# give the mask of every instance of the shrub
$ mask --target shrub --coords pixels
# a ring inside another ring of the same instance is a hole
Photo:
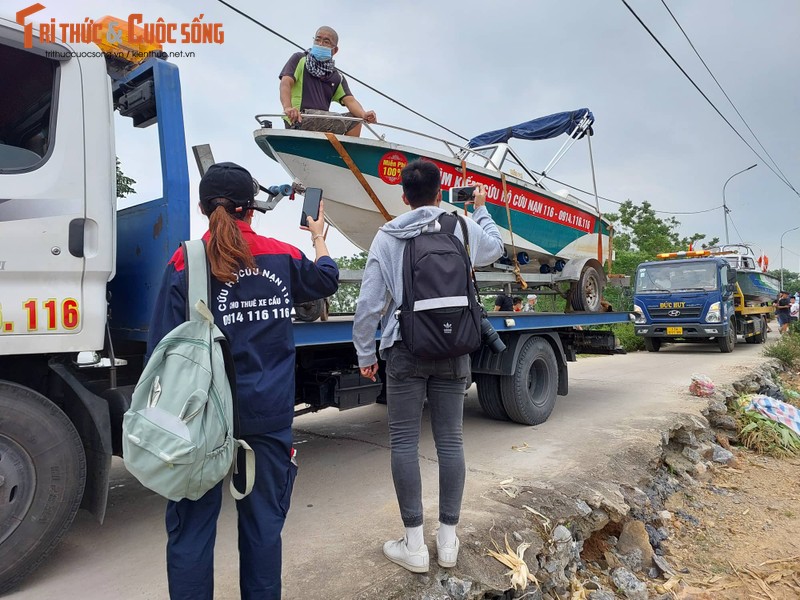
[[[644,338],[635,335],[634,327],[633,323],[616,323],[611,326],[613,331],[617,337],[621,346],[628,352],[644,350]]]
[[[783,334],[780,340],[766,347],[764,351],[764,355],[771,358],[776,358],[789,368],[795,368],[800,367],[800,334],[793,333]]]

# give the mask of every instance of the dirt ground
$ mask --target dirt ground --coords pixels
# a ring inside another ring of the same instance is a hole
[[[681,510],[698,520],[697,524],[688,519],[676,518],[673,523],[674,536],[664,543],[665,557],[689,587],[678,598],[743,600],[755,598],[788,600],[800,598],[800,458],[776,459],[742,451],[739,456],[738,468],[720,468],[708,482],[672,498],[670,509]]]
[[[673,524],[673,537],[663,543],[666,552],[665,556],[679,573],[684,590],[674,596],[688,600],[722,599],[741,600],[749,599],[790,600],[800,599],[800,457],[777,459],[735,447],[738,457],[735,467],[720,467],[702,485],[672,497],[670,510],[681,510],[698,520],[676,518]],[[784,384],[796,390],[800,389],[800,373],[784,373]]]

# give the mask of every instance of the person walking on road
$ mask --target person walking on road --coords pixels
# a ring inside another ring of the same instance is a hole
[[[788,330],[790,305],[789,304],[788,292],[781,290],[778,299],[774,302],[776,317],[779,327],[779,332],[784,335]]]
[[[313,262],[292,245],[256,234],[250,227],[254,197],[254,180],[245,169],[231,162],[211,165],[199,184],[201,212],[209,219],[209,229],[205,236],[210,275],[210,305],[216,324],[228,339],[235,367],[239,414],[239,436],[255,450],[256,469],[253,492],[237,502],[241,598],[251,600],[278,600],[281,596],[281,532],[290,503],[297,468],[293,454],[291,425],[294,417],[295,351],[291,315],[291,305],[329,296],[338,289],[338,268],[328,253],[323,235],[324,215],[322,203],[317,220],[307,220],[316,256]],[[222,505],[222,481],[197,500],[168,501],[166,512],[168,585],[171,600],[211,600],[214,596],[214,551],[217,519]],[[153,316],[148,341],[148,356],[163,336],[185,320],[187,288],[185,258],[179,248],[166,267]],[[269,310],[242,310],[241,306],[269,306]]]
[[[423,406],[427,398],[430,409],[431,423],[439,464],[439,528],[436,539],[438,564],[443,567],[455,567],[460,545],[456,530],[460,515],[465,476],[462,427],[465,382],[470,370],[470,355],[440,360],[425,360],[412,355],[403,342],[395,313],[403,301],[403,254],[406,241],[425,231],[439,227],[441,192],[440,171],[433,162],[417,160],[408,164],[401,172],[403,201],[413,209],[397,217],[380,228],[370,247],[353,326],[353,337],[362,376],[374,379],[378,369],[375,335],[379,321],[381,325],[380,353],[386,362],[387,403],[391,446],[391,470],[405,533],[401,539],[385,542],[382,553],[391,561],[413,572],[427,572],[429,568],[429,552],[423,536],[423,507],[418,449]],[[503,254],[503,243],[497,228],[485,207],[487,190],[484,185],[475,190],[473,219],[466,219],[471,260],[476,267],[490,264]],[[461,227],[456,227],[454,235],[464,243]]]

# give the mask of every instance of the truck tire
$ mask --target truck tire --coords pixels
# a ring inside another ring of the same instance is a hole
[[[644,337],[644,343],[645,349],[649,352],[658,352],[660,349],[662,344],[662,340],[658,338],[654,338]]]
[[[577,311],[592,312],[600,312],[602,308],[601,304],[603,289],[604,287],[602,278],[595,267],[591,266],[586,266],[582,271],[578,281],[571,286],[569,297],[572,308]]]
[[[0,382],[0,595],[16,586],[25,576],[36,568],[57,545],[72,522],[81,502],[86,478],[86,462],[81,440],[75,428],[66,415],[47,398],[25,387],[6,382]]]
[[[722,353],[728,353],[732,352],[735,346],[736,340],[736,333],[734,323],[730,321],[728,335],[723,337],[718,337],[717,340],[719,348]]]
[[[518,423],[530,425],[537,425],[545,422],[554,408],[558,387],[558,364],[552,348],[544,338],[533,337],[526,341],[520,352],[514,375],[500,377],[500,388],[503,404],[510,419]]]
[[[474,377],[477,389],[479,404],[486,415],[493,419],[508,421],[509,417],[503,404],[500,383],[500,377],[496,375],[484,374],[475,374]]]

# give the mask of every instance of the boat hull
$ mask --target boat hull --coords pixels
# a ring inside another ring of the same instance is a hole
[[[758,271],[749,271],[737,270],[737,282],[743,293],[746,304],[763,304],[773,302],[778,296],[780,289],[780,280],[768,274]]]
[[[524,271],[538,271],[542,264],[553,266],[557,259],[596,258],[602,263],[609,250],[609,225],[587,206],[578,206],[557,195],[513,177],[506,177],[505,184],[497,171],[468,165],[465,179],[461,163],[454,158],[384,141],[336,136],[388,215],[392,218],[409,210],[401,199],[400,170],[410,161],[421,158],[434,162],[442,171],[443,207],[447,210],[463,210],[463,206],[450,204],[448,189],[465,185],[486,184],[489,189],[487,207],[500,231],[509,254],[515,250],[527,254],[528,263],[521,265]],[[368,249],[379,227],[386,223],[386,218],[329,140],[321,133],[290,130],[262,129],[255,132],[255,140],[265,153],[277,160],[290,175],[307,187],[323,188],[326,217],[344,236],[361,249]],[[598,249],[598,236],[602,240]]]

